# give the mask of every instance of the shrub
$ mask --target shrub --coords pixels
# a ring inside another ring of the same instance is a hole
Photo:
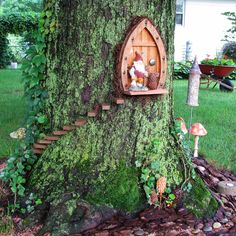
[[[236,64],[236,42],[229,42],[225,44],[222,49],[222,53],[224,56],[225,57],[230,58],[228,59],[233,59]]]
[[[175,62],[174,65],[174,79],[179,80],[184,79],[188,79],[189,75],[189,72],[191,68],[192,64],[190,61],[185,61],[187,62]]]

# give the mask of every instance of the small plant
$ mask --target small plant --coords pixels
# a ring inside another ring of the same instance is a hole
[[[213,59],[207,58],[203,60],[202,59],[201,64],[211,65],[218,66],[224,66],[222,65],[229,66],[234,66],[236,65],[232,59],[228,59],[222,58],[223,59],[215,58]]]
[[[160,176],[160,162],[157,154],[160,142],[156,139],[153,139],[147,147],[145,151],[146,154],[142,158],[141,160],[137,160],[136,163],[136,167],[142,168],[141,169],[141,182],[143,185],[144,190],[149,204],[161,207],[172,206],[172,204],[171,204],[175,198],[174,194],[171,193],[171,191],[170,187],[167,187],[167,181],[166,177],[162,176]]]
[[[175,62],[174,65],[174,79],[179,80],[184,79],[188,79],[189,75],[189,72],[192,65],[192,63],[188,61],[184,62]]]
[[[9,204],[8,207],[8,212],[13,214],[14,213],[17,211],[18,212],[23,213],[21,214],[30,213],[32,212],[36,209],[34,208],[42,204],[42,201],[36,194],[32,193],[31,192],[28,198],[25,202],[24,206],[21,206],[21,205],[17,203],[13,204]]]
[[[13,227],[13,223],[11,217],[10,218],[9,214],[5,215],[5,212],[3,208],[0,208],[0,234],[1,236],[5,236],[12,235]]]
[[[155,205],[155,207],[159,206],[160,208],[167,207],[173,207],[175,206],[174,202],[176,198],[175,194],[172,193],[170,188],[166,188],[166,178],[164,177],[162,177],[158,179],[156,185],[156,189],[154,189],[152,190],[149,202],[149,204],[154,205]]]

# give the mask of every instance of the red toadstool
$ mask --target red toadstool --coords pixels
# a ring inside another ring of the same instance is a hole
[[[194,149],[194,157],[198,157],[198,146],[199,136],[204,136],[208,133],[207,132],[203,126],[203,125],[199,123],[196,123],[192,125],[189,132],[191,132],[189,133],[195,136]]]
[[[183,134],[187,134],[188,132],[188,131],[185,124],[184,119],[182,117],[178,117],[174,120],[176,120],[180,121],[180,128],[183,133]]]

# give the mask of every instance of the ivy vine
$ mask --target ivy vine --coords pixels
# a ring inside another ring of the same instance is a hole
[[[27,182],[25,176],[28,171],[30,171],[37,158],[32,152],[32,146],[36,139],[39,138],[47,127],[47,121],[46,117],[43,112],[44,108],[44,101],[47,96],[47,93],[44,88],[45,78],[44,74],[46,61],[45,54],[44,56],[45,46],[44,39],[40,32],[36,32],[34,33],[37,43],[37,44],[31,47],[28,51],[22,67],[23,71],[23,78],[25,82],[25,95],[27,99],[29,105],[28,118],[26,122],[26,133],[25,137],[21,142],[18,148],[10,157],[7,162],[7,166],[1,174],[0,176],[3,180],[8,182],[14,195],[14,204],[16,204],[17,199],[17,195],[24,196],[25,192],[24,184]]]
[[[32,146],[38,138],[43,138],[48,129],[48,120],[44,111],[45,105],[45,101],[47,97],[47,93],[45,86],[46,76],[45,78],[46,59],[45,55],[46,47],[44,36],[44,32],[42,29],[44,15],[42,17],[39,29],[32,34],[36,43],[28,49],[27,54],[23,62],[22,68],[23,78],[25,85],[25,94],[28,104],[28,114],[26,124],[26,131],[25,138],[20,143],[18,148],[9,158],[7,162],[7,166],[0,175],[1,179],[9,183],[10,188],[14,194],[14,207],[18,206],[17,201],[17,196],[21,197],[25,196],[25,192],[26,174],[30,171],[37,160],[37,156],[34,155],[32,151]]]
[[[45,112],[45,102],[48,95],[45,86],[46,78],[45,74],[46,68],[46,47],[45,36],[49,37],[49,34],[53,34],[56,30],[58,26],[56,19],[52,15],[52,10],[49,8],[57,4],[52,3],[46,6],[37,24],[37,30],[31,33],[35,43],[28,50],[22,66],[23,79],[25,84],[25,95],[28,102],[28,114],[26,124],[26,133],[24,139],[22,139],[18,148],[10,157],[7,162],[7,167],[0,173],[0,179],[8,182],[14,195],[14,202],[12,210],[20,207],[17,202],[18,196],[22,197],[25,196],[26,175],[30,171],[37,160],[37,156],[33,154],[32,147],[36,140],[44,137],[49,130],[49,124],[47,116]],[[5,27],[11,29],[14,33],[28,29],[27,30],[35,28],[35,22],[36,18],[20,18],[23,27],[15,28],[5,23]],[[42,201],[39,199],[33,199],[37,203]],[[29,192],[29,196],[33,195]],[[17,24],[17,19],[14,23]],[[0,32],[0,39],[1,37],[1,30]]]

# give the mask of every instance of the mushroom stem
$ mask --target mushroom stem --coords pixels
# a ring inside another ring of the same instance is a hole
[[[194,157],[198,157],[198,146],[199,136],[196,135],[195,137],[194,148]]]

